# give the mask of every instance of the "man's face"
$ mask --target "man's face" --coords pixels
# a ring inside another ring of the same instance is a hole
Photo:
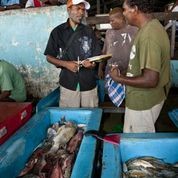
[[[117,14],[112,14],[109,16],[109,20],[112,27],[112,29],[118,29],[122,28],[124,24],[124,21],[123,16],[122,18],[119,14],[115,13]]]
[[[126,20],[130,25],[134,25],[134,17],[133,19],[134,15],[135,9],[130,7],[127,3],[127,0],[125,0],[123,6],[124,11],[123,12],[124,17],[125,15]]]
[[[81,4],[70,6],[72,7],[68,8],[68,11],[69,17],[74,23],[79,24],[82,20],[85,15],[85,10],[86,12],[85,7],[86,6],[82,3],[79,3]]]

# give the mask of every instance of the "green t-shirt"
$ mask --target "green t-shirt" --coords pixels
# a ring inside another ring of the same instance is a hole
[[[25,83],[22,77],[15,67],[11,64],[3,60],[0,60],[0,91],[11,91],[10,99],[11,98],[15,100],[15,101],[19,101],[19,102],[27,100],[26,99],[26,94]]]
[[[170,82],[170,44],[168,36],[166,32],[163,27],[157,19],[154,19],[149,22],[142,28],[139,31],[134,41],[131,51],[130,55],[130,59],[127,74],[127,76],[133,77],[141,75],[142,69],[146,68],[154,71],[159,72],[159,82],[156,88],[139,88],[128,86],[126,88],[126,106],[131,109],[136,110],[144,110],[149,109],[155,105],[158,104],[166,98],[165,89],[169,88]]]

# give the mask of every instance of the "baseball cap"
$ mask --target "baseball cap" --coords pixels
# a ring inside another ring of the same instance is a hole
[[[67,3],[67,7],[71,7],[73,5],[77,5],[81,3],[84,3],[85,7],[86,10],[90,9],[90,6],[89,2],[88,2],[84,0],[68,0]]]

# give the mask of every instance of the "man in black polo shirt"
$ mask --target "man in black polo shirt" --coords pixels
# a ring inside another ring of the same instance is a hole
[[[69,16],[69,18],[66,23],[61,24],[53,29],[50,35],[46,49],[44,53],[47,57],[47,61],[53,64],[57,67],[61,68],[60,79],[59,81],[60,85],[60,96],[59,107],[98,107],[98,97],[96,83],[96,71],[94,70],[95,64],[90,62],[86,59],[101,54],[100,46],[94,32],[90,27],[85,25],[81,23],[85,15],[86,10],[90,9],[90,4],[84,0],[67,0],[67,9]],[[84,61],[79,65],[78,61]]]

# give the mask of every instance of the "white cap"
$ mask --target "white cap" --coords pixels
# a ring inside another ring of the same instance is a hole
[[[89,2],[88,2],[84,0],[68,0],[67,3],[67,7],[71,7],[73,5],[77,5],[81,3],[84,3],[85,7],[86,10],[90,9],[90,6]]]

